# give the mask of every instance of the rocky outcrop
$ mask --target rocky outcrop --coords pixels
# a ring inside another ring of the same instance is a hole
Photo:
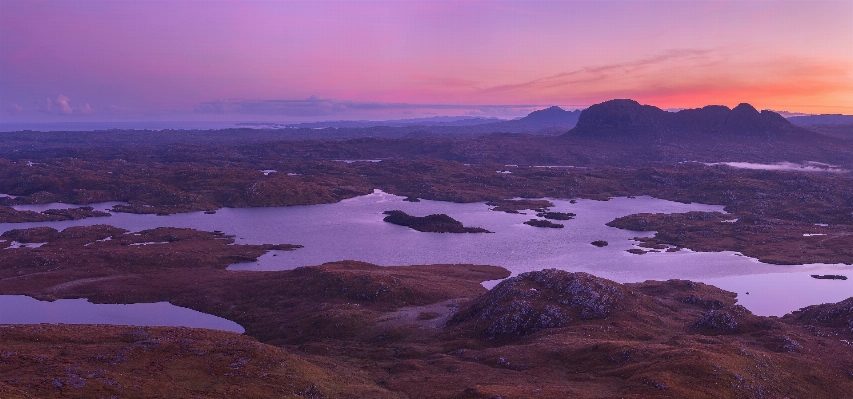
[[[491,233],[490,231],[477,227],[466,227],[460,222],[445,214],[434,214],[422,217],[411,216],[402,211],[396,210],[382,212],[387,215],[383,220],[387,222],[411,228],[418,231],[425,232],[450,233]]]
[[[679,300],[683,303],[689,304],[696,305],[702,308],[709,309],[721,309],[726,306],[722,301],[715,299],[698,297],[694,295],[689,295]]]
[[[739,305],[735,306],[708,310],[694,325],[697,328],[707,330],[712,332],[727,333],[733,333],[739,331],[742,327],[743,320],[746,316],[752,314],[747,309]],[[712,303],[712,306],[717,305]]]
[[[584,273],[573,273],[555,269],[529,272],[507,279],[457,313],[450,321],[450,325],[471,322],[475,324],[475,329],[482,338],[503,340],[526,336],[547,328],[561,327],[578,320],[603,319],[622,308],[625,298],[631,294],[620,284]]]
[[[815,305],[806,307],[785,316],[783,320],[793,323],[823,327],[830,327],[843,330],[853,335],[853,298],[849,298],[845,300],[837,303]]]

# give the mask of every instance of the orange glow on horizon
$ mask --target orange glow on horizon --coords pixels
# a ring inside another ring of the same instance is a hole
[[[745,101],[759,108],[796,112],[853,114],[853,2],[738,2],[716,1],[666,2],[659,1],[557,2],[517,1],[473,2],[294,1],[282,2],[241,1],[198,4],[190,1],[153,2],[48,1],[44,2],[0,1],[0,117],[2,121],[170,119],[237,119],[384,118],[429,116],[439,112],[472,112],[482,116],[514,117],[528,109],[553,105],[581,107],[615,98],[629,98],[663,108],[692,108],[712,104],[732,106]],[[297,109],[279,114],[257,105],[258,101],[300,101],[314,96],[329,100],[322,110],[299,114]],[[68,107],[61,112],[50,103],[61,96]],[[229,107],[209,107],[227,102]]]

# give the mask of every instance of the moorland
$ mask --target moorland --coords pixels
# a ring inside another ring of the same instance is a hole
[[[732,109],[718,105],[672,113],[628,100],[611,100],[567,116],[553,108],[520,121],[455,126],[303,127],[204,131],[6,132],[0,147],[0,219],[4,223],[98,218],[99,225],[58,230],[42,227],[6,231],[0,243],[47,243],[37,248],[5,248],[0,263],[0,294],[22,294],[40,299],[85,298],[98,303],[168,302],[236,321],[246,329],[245,335],[188,328],[48,325],[0,327],[0,393],[8,397],[55,396],[219,397],[225,394],[247,397],[585,397],[720,397],[773,398],[842,397],[853,388],[853,300],[812,306],[779,318],[757,316],[736,303],[735,294],[705,284],[679,280],[621,284],[587,274],[553,270],[523,273],[486,290],[480,282],[510,277],[508,270],[490,265],[402,265],[388,268],[350,260],[277,272],[226,271],[229,264],[252,260],[269,250],[295,250],[294,243],[239,245],[223,233],[169,228],[132,232],[109,226],[109,214],[83,206],[96,202],[121,201],[111,211],[156,214],[213,211],[223,207],[266,207],[331,203],[380,190],[412,199],[492,203],[498,211],[534,210],[547,215],[547,198],[606,200],[613,197],[646,195],[674,201],[722,205],[727,213],[635,214],[609,222],[612,227],[657,233],[640,241],[644,249],[685,248],[697,251],[736,251],[770,264],[853,263],[853,143],[844,124],[793,124],[778,114],[742,104]],[[81,204],[81,208],[40,212],[15,210],[12,205],[53,203]],[[158,241],[163,245],[130,245]]]

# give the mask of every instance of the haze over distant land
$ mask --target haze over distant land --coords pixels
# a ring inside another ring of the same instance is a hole
[[[853,53],[848,48],[853,39],[853,2],[812,2],[795,5],[779,2],[387,2],[213,2],[201,8],[196,2],[50,2],[4,1],[0,5],[0,113],[1,123],[111,122],[115,128],[124,122],[205,122],[215,125],[243,122],[286,123],[351,120],[395,120],[445,116],[514,119],[555,104],[570,111],[615,98],[630,98],[665,109],[697,108],[711,103],[734,107],[743,101],[756,107],[810,114],[853,114]]]
[[[558,136],[575,127],[584,110],[567,111],[555,105],[512,120],[479,117],[447,116],[391,120],[342,120],[296,123],[206,121],[99,122],[6,123],[0,122],[0,132],[34,131],[39,132],[66,131],[149,130],[155,131],[174,130],[202,130],[251,129],[281,131],[280,139],[311,139],[324,137],[337,139],[360,137],[408,137],[413,134],[428,133],[451,135],[462,135],[498,133],[534,133]],[[624,137],[636,135],[639,129],[652,136],[675,138],[678,130],[689,132],[704,131],[713,132],[737,130],[743,132],[783,134],[799,126],[828,135],[845,138],[853,136],[853,116],[836,114],[824,115],[800,115],[784,118],[778,113],[767,110],[758,111],[749,104],[742,103],[733,109],[724,106],[712,105],[694,109],[665,110],[649,105],[643,105],[633,100],[616,100],[593,105],[585,120],[588,125],[593,118],[604,125],[593,128],[593,136],[616,134]],[[581,136],[588,135],[589,126],[582,126],[571,133]]]
[[[500,132],[507,133],[530,133],[550,135],[559,135],[572,128],[576,123],[581,110],[567,111],[555,106],[546,109],[534,111],[525,117],[509,120],[495,118],[467,117],[438,117],[380,121],[330,121],[294,124],[267,122],[207,122],[203,121],[111,122],[64,122],[42,123],[0,123],[0,132],[87,132],[122,131],[126,132],[135,130],[148,131],[206,131],[208,136],[213,137],[212,130],[259,130],[276,132],[276,139],[339,139],[361,137],[407,137],[413,135],[432,134],[469,136]]]
[[[796,125],[814,125],[823,124],[830,125],[849,124],[853,124],[853,115],[829,114],[823,115],[810,115],[796,116],[788,118],[790,122]]]

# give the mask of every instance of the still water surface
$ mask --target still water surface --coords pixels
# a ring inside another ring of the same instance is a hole
[[[0,324],[26,324],[49,323],[84,324],[105,324],[151,326],[178,326],[213,329],[243,333],[245,329],[233,321],[170,304],[166,302],[130,304],[93,304],[84,299],[61,299],[53,302],[41,301],[26,296],[14,295],[0,295]]]
[[[636,232],[607,227],[606,223],[618,217],[636,213],[672,213],[694,211],[722,211],[722,206],[678,203],[649,197],[615,198],[608,201],[578,200],[574,205],[567,200],[553,200],[553,211],[576,213],[576,219],[558,222],[566,226],[562,229],[535,228],[522,223],[536,216],[530,211],[525,215],[490,211],[484,203],[462,204],[423,200],[415,204],[378,190],[372,194],[330,204],[273,208],[224,208],[211,215],[201,212],[163,216],[115,213],[112,217],[59,222],[0,224],[0,233],[10,229],[45,225],[60,229],[74,225],[108,224],[134,231],[163,226],[186,227],[209,231],[218,230],[236,236],[236,242],[241,244],[284,243],[305,245],[294,251],[271,251],[254,262],[231,265],[231,270],[283,270],[347,259],[364,261],[386,266],[420,264],[467,263],[504,266],[515,274],[548,268],[587,272],[620,282],[631,282],[677,278],[705,282],[738,293],[739,303],[760,315],[781,315],[807,305],[839,301],[853,296],[853,284],[843,281],[815,280],[809,274],[850,274],[852,266],[823,264],[784,266],[765,264],[733,252],[700,253],[684,250],[673,253],[630,254],[625,250],[636,247],[632,237],[651,236],[654,232]],[[468,226],[483,227],[494,234],[450,234],[424,233],[384,222],[382,211],[398,209],[417,216],[444,212]],[[595,240],[609,241],[608,247],[599,248],[589,244]],[[103,205],[95,204],[95,209],[103,209]]]

